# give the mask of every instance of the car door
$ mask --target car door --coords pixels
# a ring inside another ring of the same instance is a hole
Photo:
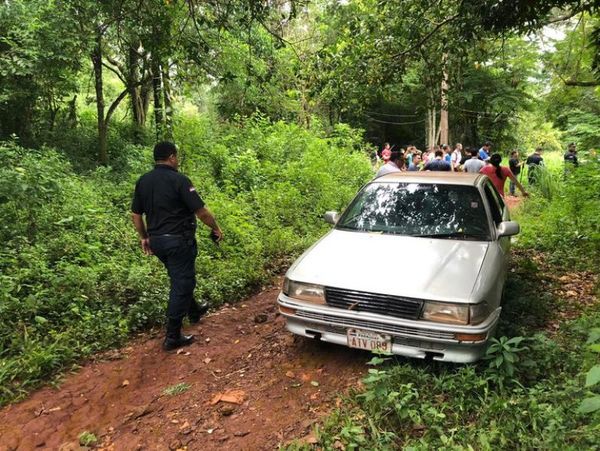
[[[492,183],[489,180],[484,183],[484,191],[486,199],[489,205],[493,223],[496,228],[498,227],[501,222],[510,220],[510,215],[507,207],[502,198],[497,192]],[[510,237],[500,237],[497,241],[502,251],[506,256],[507,260],[510,249]]]

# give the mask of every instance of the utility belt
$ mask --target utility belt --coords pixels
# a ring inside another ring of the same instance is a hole
[[[184,242],[188,245],[193,245],[195,241],[195,230],[188,230],[190,231],[185,231],[179,234],[163,234],[151,235],[149,236],[151,245],[153,240],[155,241],[170,240],[175,240],[179,241],[180,240]]]

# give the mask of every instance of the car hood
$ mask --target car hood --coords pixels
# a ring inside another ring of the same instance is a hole
[[[287,276],[293,280],[339,288],[433,300],[465,303],[480,301],[470,299],[489,245],[488,242],[447,239],[420,238],[386,234],[333,230],[304,253],[289,270]]]

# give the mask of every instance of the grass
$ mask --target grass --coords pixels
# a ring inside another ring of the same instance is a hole
[[[163,395],[172,396],[181,394],[189,390],[191,386],[187,383],[181,383],[168,387],[163,390]]]

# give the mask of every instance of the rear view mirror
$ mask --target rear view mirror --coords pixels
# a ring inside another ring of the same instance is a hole
[[[338,222],[339,218],[339,216],[338,212],[334,211],[329,211],[324,214],[324,221],[328,223],[334,225]]]
[[[499,224],[497,229],[498,237],[512,236],[516,235],[520,233],[520,224],[515,221],[504,221]]]

